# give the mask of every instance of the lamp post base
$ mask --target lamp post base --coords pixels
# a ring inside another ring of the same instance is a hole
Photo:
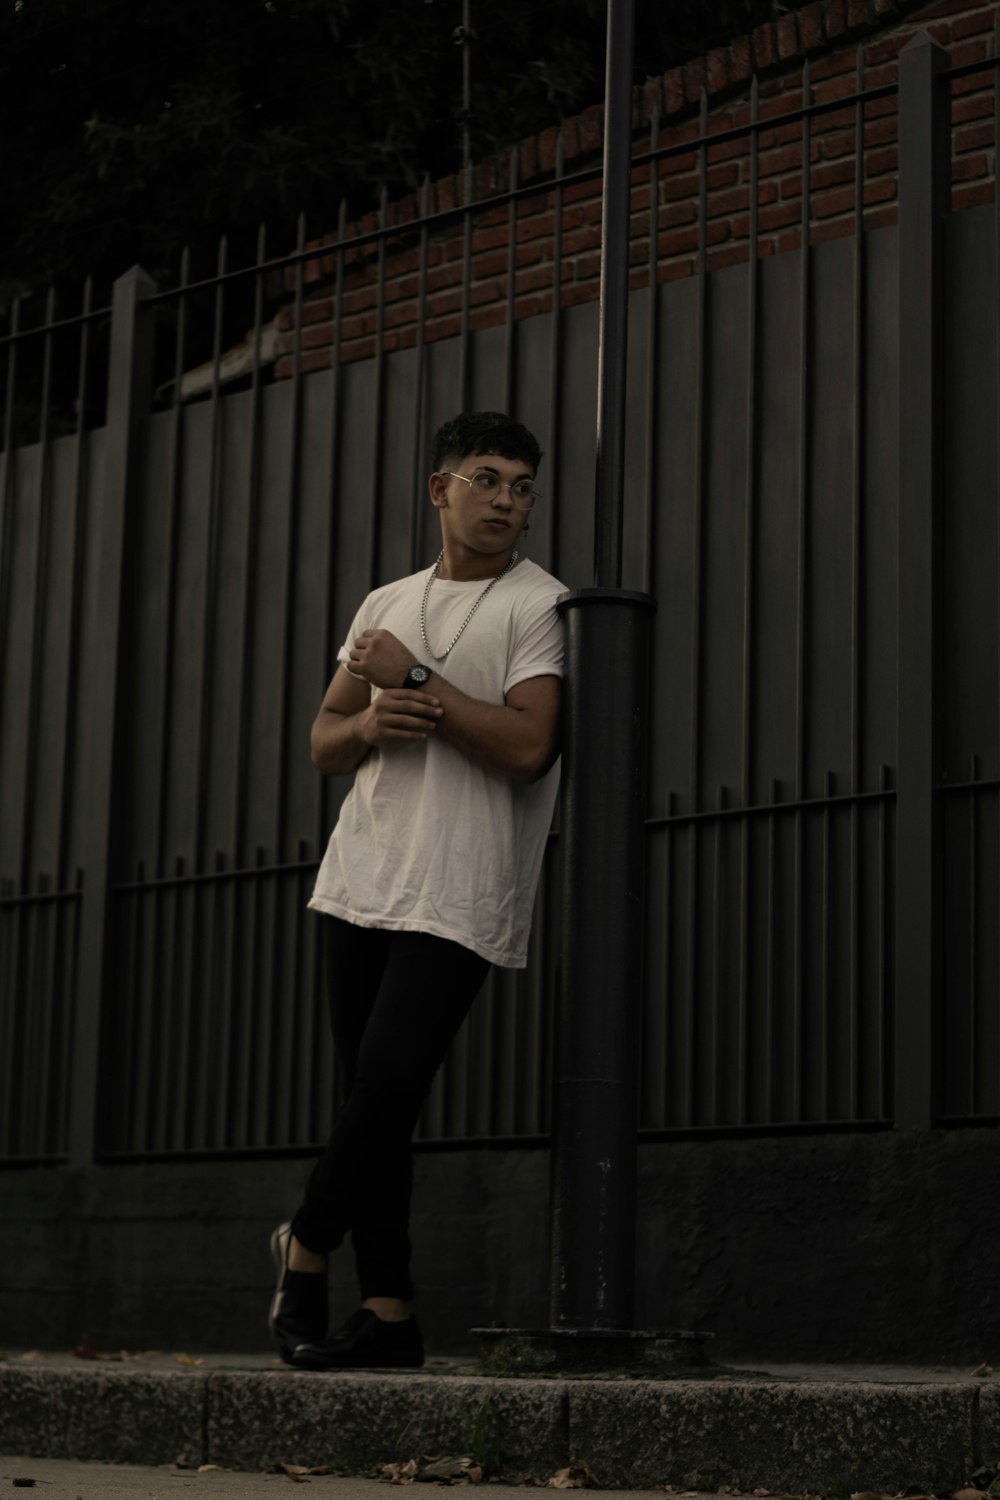
[[[470,1330],[479,1343],[482,1373],[500,1376],[537,1375],[625,1375],[649,1378],[711,1378],[720,1371],[707,1356],[706,1343],[714,1335],[678,1330],[635,1331],[586,1328],[529,1330],[497,1328],[482,1328]]]

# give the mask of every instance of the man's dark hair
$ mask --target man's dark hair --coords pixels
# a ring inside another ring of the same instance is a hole
[[[433,469],[440,470],[446,457],[453,456],[462,459],[470,455],[494,453],[513,461],[522,460],[536,473],[543,454],[536,439],[528,429],[505,414],[496,412],[480,412],[472,414],[461,414],[443,425],[435,435],[432,460]]]

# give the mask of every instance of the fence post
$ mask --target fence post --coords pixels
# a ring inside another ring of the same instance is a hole
[[[894,1069],[894,1117],[898,1128],[929,1129],[938,1105],[938,1022],[942,977],[942,821],[940,793],[942,365],[944,225],[950,206],[950,89],[940,75],[950,57],[927,33],[919,34],[901,51],[899,65],[899,298],[900,324],[898,677],[896,839],[897,874]]]
[[[118,278],[113,288],[108,389],[104,487],[93,498],[92,523],[96,531],[96,584],[86,603],[85,637],[92,652],[93,670],[88,679],[80,725],[81,783],[85,799],[84,852],[77,1001],[74,1027],[69,1109],[71,1163],[80,1166],[93,1161],[97,1141],[103,1005],[107,974],[107,917],[114,805],[114,761],[117,732],[119,662],[126,574],[128,515],[141,449],[141,427],[148,413],[152,383],[152,321],[142,304],[157,290],[148,274],[137,266]]]

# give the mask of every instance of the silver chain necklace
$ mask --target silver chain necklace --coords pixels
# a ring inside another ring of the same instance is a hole
[[[450,653],[471,621],[476,611],[496,584],[513,568],[518,558],[518,552],[514,550],[508,563],[489,583],[473,604],[462,624],[443,653],[439,655],[433,652],[429,642],[427,628],[427,607],[432,584],[438,576],[444,553],[443,548],[426,582],[421,607],[421,632],[423,643],[428,654],[435,661],[443,661]]]

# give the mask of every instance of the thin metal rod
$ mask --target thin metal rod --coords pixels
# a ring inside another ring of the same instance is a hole
[[[563,138],[561,131],[556,144],[556,185],[553,192],[552,277],[552,299],[549,346],[549,419],[547,447],[551,476],[549,491],[551,499],[544,507],[544,539],[549,571],[559,575],[559,486],[562,466],[560,462],[563,341],[562,332],[562,293],[564,192],[559,180],[562,175],[564,152]]]
[[[622,582],[622,558],[625,440],[632,119],[632,76],[634,45],[634,0],[608,0],[606,90],[602,208],[602,242],[599,319],[594,582],[599,587],[620,587]]]
[[[648,285],[645,414],[644,483],[643,489],[645,512],[643,531],[646,539],[643,561],[642,586],[647,593],[651,590],[658,537],[656,491],[659,423],[657,419],[660,334],[658,279],[659,199],[659,162],[653,159],[649,168],[649,249],[647,267]],[[650,149],[655,152],[659,137],[659,106],[656,102],[650,124]]]

